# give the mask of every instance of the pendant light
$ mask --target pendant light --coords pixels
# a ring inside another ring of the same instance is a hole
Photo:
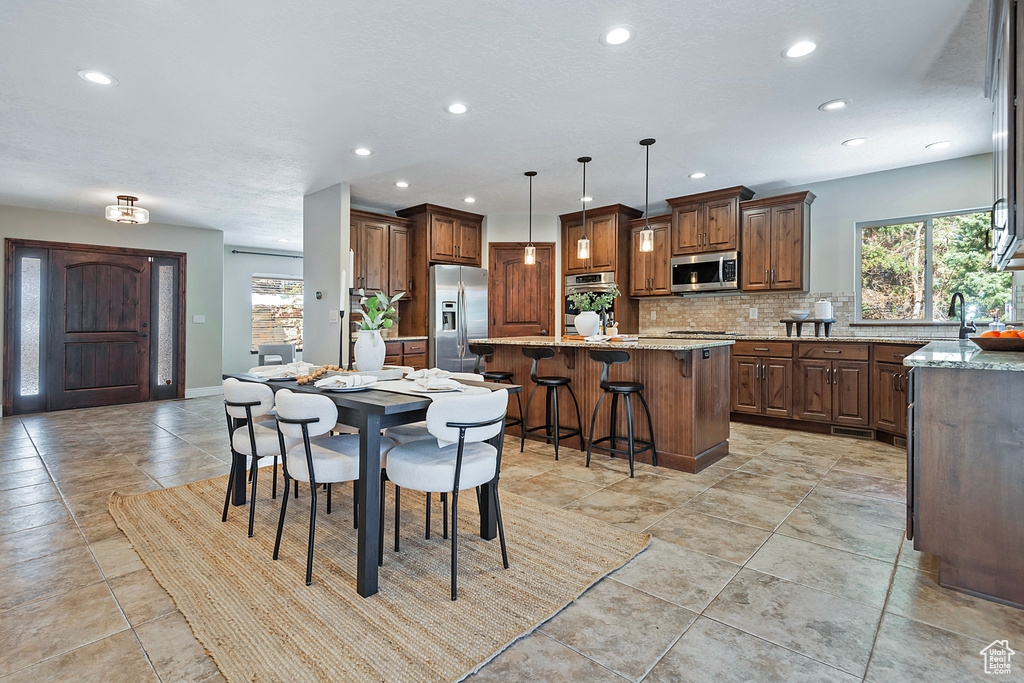
[[[529,242],[525,249],[524,264],[528,265],[532,265],[536,264],[536,249],[532,242],[532,184],[533,178],[537,175],[537,171],[528,171],[523,174],[529,178]]]
[[[114,222],[129,224],[144,224],[149,222],[149,211],[143,208],[134,206],[134,202],[138,201],[137,197],[125,195],[117,195],[117,204],[107,206],[105,210],[105,216],[107,220]]]
[[[577,243],[577,258],[581,260],[585,260],[590,258],[590,241],[586,235],[586,203],[587,199],[586,188],[586,164],[593,160],[590,156],[579,157],[577,161],[583,164],[583,193],[581,199],[583,203],[583,234]]]
[[[640,231],[640,237],[639,252],[652,252],[654,248],[654,231],[650,229],[649,222],[649,156],[650,146],[655,143],[655,139],[651,138],[640,140],[639,144],[646,148],[645,194],[645,225],[644,229]]]

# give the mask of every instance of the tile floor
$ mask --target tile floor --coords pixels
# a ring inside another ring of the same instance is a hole
[[[599,455],[588,470],[580,452],[565,448],[557,463],[549,447],[529,443],[524,454],[510,438],[502,474],[503,489],[654,536],[651,547],[482,669],[473,681],[964,681],[985,679],[979,650],[997,638],[1024,652],[1024,612],[939,588],[936,558],[919,554],[903,539],[905,454],[882,444],[733,424],[730,456],[696,476],[640,464],[632,481],[624,463]],[[221,399],[207,398],[0,419],[0,631],[0,681],[112,680],[111,671],[124,681],[215,681],[223,679],[184,621],[105,510],[110,491],[140,492],[225,474],[228,460]],[[1001,680],[1024,681],[1024,658]]]

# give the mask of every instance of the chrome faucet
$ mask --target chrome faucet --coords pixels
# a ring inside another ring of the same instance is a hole
[[[976,333],[977,329],[973,320],[969,325],[966,321],[966,308],[964,296],[961,292],[956,292],[953,296],[947,314],[949,318],[953,318],[956,314],[956,302],[959,297],[960,304],[960,325],[958,335],[959,340],[968,340],[968,333]]]

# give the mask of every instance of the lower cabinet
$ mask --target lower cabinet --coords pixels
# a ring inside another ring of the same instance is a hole
[[[870,426],[869,375],[869,364],[865,361],[831,361],[812,359],[799,359],[797,369],[796,416],[801,419],[864,427]]]
[[[909,369],[899,364],[875,361],[872,373],[872,405],[873,425],[876,429],[904,437],[907,433],[908,379]]]
[[[733,355],[731,371],[732,376],[731,411],[736,412],[789,418],[793,416],[793,358],[783,358]]]
[[[384,365],[410,366],[416,369],[424,369],[427,364],[427,343],[425,338],[420,340],[403,341],[401,340],[385,341],[385,354]],[[354,343],[349,353],[354,354]]]

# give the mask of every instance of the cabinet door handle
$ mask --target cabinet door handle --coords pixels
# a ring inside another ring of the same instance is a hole
[[[897,353],[893,352],[895,353],[892,353],[892,356],[896,358],[901,359],[905,358],[907,354],[903,354]]]
[[[891,377],[891,387],[894,391],[898,391],[897,380],[899,376],[896,372]]]
[[[769,270],[766,269],[765,271],[765,275],[764,279],[766,284],[770,284],[769,275]]]
[[[827,368],[826,371],[826,384],[830,385],[833,384],[833,377],[832,375],[833,371],[831,368]]]
[[[774,283],[776,280],[775,271],[776,273],[775,269],[771,269],[771,283]]]
[[[753,350],[757,351],[762,352],[768,352],[769,350],[769,348],[756,348]]]
[[[837,354],[842,353],[842,350],[836,349],[823,349],[822,353],[828,353]]]

